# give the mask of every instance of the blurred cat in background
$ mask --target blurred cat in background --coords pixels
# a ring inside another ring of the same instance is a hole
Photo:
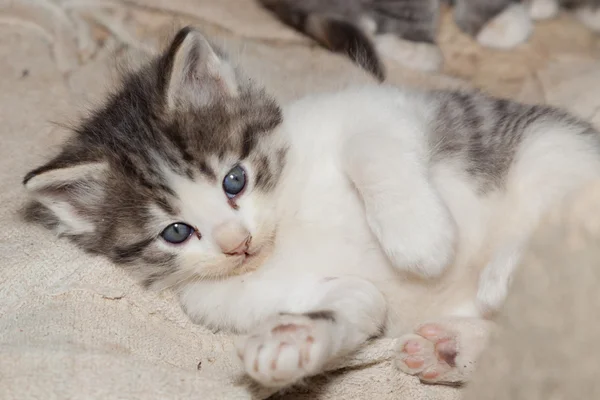
[[[483,46],[501,49],[510,49],[526,41],[532,32],[532,21],[551,18],[557,15],[561,7],[572,11],[588,27],[600,31],[600,0],[259,0],[264,7],[272,12],[283,22],[304,33],[332,51],[345,53],[356,63],[381,80],[385,77],[384,66],[380,59],[380,54],[410,68],[426,71],[437,71],[443,67],[443,56],[436,42],[440,7],[444,2],[454,6],[454,20],[460,29],[473,37]]]

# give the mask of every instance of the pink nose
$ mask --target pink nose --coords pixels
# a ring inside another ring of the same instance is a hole
[[[234,221],[229,221],[219,225],[214,228],[213,235],[216,242],[223,254],[230,255],[243,255],[248,249],[250,244],[251,238],[250,232],[242,225]]]
[[[249,245],[251,240],[251,236],[248,236],[243,242],[238,245],[235,249],[227,251],[224,251],[225,254],[230,255],[242,255],[246,253],[249,247]]]

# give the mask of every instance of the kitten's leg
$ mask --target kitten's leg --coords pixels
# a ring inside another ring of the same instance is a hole
[[[485,267],[480,276],[476,300],[477,306],[483,315],[487,315],[498,311],[505,301],[512,278],[514,272],[520,262],[525,240],[505,246],[494,255],[492,259]]]
[[[456,24],[465,32],[475,37],[480,44],[488,47],[500,49],[510,49],[526,41],[533,30],[532,22],[527,9],[523,4],[508,0],[457,0],[454,12]]]
[[[559,11],[559,7],[558,0],[529,0],[529,13],[532,19],[537,21],[542,20],[553,18],[557,15]]]
[[[444,320],[428,323],[418,326],[413,333],[405,335],[398,339],[397,346],[398,355],[396,361],[396,366],[405,373],[418,376],[423,382],[445,384],[458,384],[467,382],[475,369],[479,356],[486,345],[493,324],[489,321],[476,318],[449,318]]]
[[[393,264],[400,269],[413,272],[423,277],[431,277],[440,275],[451,261],[454,255],[455,235],[456,227],[449,211],[429,179],[424,153],[411,147],[411,143],[388,136],[383,132],[375,135],[356,135],[348,139],[343,151],[346,173],[355,186],[364,203],[368,224]],[[407,122],[406,130],[412,129]]]
[[[281,388],[294,384],[302,379],[323,372],[329,362],[341,356],[353,351],[371,337],[381,334],[386,314],[386,303],[380,292],[369,282],[355,278],[336,278],[318,283],[325,295],[301,312],[281,312],[262,324],[248,337],[238,342],[238,354],[244,365],[246,372],[256,381],[264,386]],[[307,304],[311,303],[310,291],[302,301]]]

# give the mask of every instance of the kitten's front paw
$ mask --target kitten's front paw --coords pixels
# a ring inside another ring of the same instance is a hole
[[[510,49],[526,41],[529,37],[533,29],[533,25],[528,12],[522,4],[513,4],[485,25],[479,33],[476,38],[479,43],[490,48],[503,49]]]
[[[384,251],[394,266],[401,270],[409,271],[423,278],[432,278],[441,275],[452,261],[455,251],[454,227],[445,215],[440,215],[436,221],[427,226],[422,223],[420,227],[416,221],[411,225],[405,220],[391,216],[376,219],[368,216],[370,226],[378,238]]]
[[[311,315],[294,314],[290,315],[282,315],[268,322],[256,333],[247,338],[244,342],[238,344],[238,354],[244,365],[247,374],[260,384],[266,387],[282,388],[296,383],[302,379],[316,374],[320,372],[329,355],[330,339],[328,327],[330,321],[326,318],[319,315]]]

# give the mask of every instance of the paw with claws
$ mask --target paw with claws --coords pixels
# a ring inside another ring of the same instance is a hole
[[[242,361],[247,374],[260,384],[266,387],[283,387],[292,385],[307,377],[318,374],[329,357],[330,340],[329,321],[323,318],[315,318],[311,315],[295,314],[286,314],[273,319],[265,324],[255,333],[251,335],[238,345],[238,355]]]

